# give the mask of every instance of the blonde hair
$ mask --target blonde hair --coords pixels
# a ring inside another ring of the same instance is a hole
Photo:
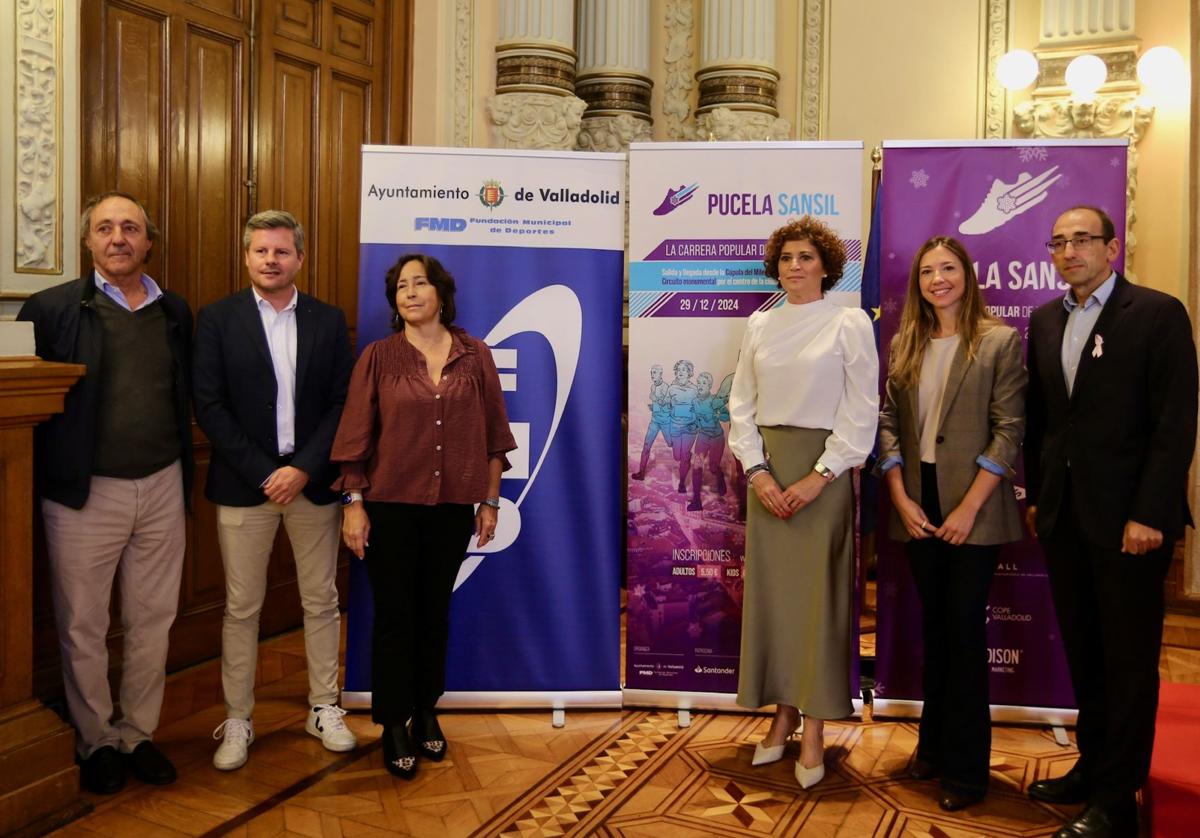
[[[920,265],[924,255],[941,246],[951,252],[961,263],[964,275],[964,294],[958,314],[957,333],[966,348],[968,360],[974,359],[981,337],[1001,322],[987,312],[983,296],[979,289],[976,271],[965,248],[957,239],[947,236],[934,236],[924,243],[913,258],[899,328],[892,341],[888,376],[899,386],[905,388],[916,386],[919,379],[925,349],[938,324],[933,306],[924,299],[920,289]]]

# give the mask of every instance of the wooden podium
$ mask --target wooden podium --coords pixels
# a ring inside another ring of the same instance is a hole
[[[75,731],[32,696],[33,426],[63,410],[65,394],[85,371],[84,366],[46,362],[33,358],[0,359],[0,835],[21,832],[37,833],[62,824],[91,808],[79,795],[78,769],[74,762]]]

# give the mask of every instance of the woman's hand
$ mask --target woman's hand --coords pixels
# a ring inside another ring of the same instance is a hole
[[[368,541],[370,526],[369,518],[361,501],[343,506],[342,535],[347,546],[354,555],[360,559],[364,557]]]
[[[906,530],[913,539],[924,539],[930,537],[932,530],[925,513],[919,505],[905,494],[900,498],[892,497],[893,503]]]
[[[787,520],[792,514],[789,509],[783,493],[773,475],[766,471],[758,471],[751,477],[750,484],[762,505],[772,514],[783,520]]]
[[[475,533],[477,540],[477,547],[481,548],[494,539],[498,518],[498,510],[491,506],[480,503],[475,516]]]
[[[824,477],[815,472],[811,472],[786,488],[782,493],[790,515],[798,511],[811,503],[819,497],[828,482]]]
[[[935,530],[934,535],[952,545],[957,546],[963,544],[970,535],[979,509],[961,502],[946,518],[942,526]]]

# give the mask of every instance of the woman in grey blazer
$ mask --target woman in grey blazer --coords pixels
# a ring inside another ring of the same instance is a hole
[[[940,806],[950,812],[982,800],[987,791],[990,743],[986,618],[988,591],[1002,544],[1022,538],[1019,514],[1011,481],[1025,428],[1024,397],[1027,379],[1019,333],[987,313],[969,254],[955,238],[934,236],[914,256],[899,330],[892,342],[885,398],[879,421],[880,458],[877,470],[884,475],[893,506],[889,535],[905,543],[922,606],[924,702],[916,757],[908,773],[915,779],[941,778]]]

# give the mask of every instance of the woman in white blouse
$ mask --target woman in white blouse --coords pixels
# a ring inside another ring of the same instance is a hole
[[[746,568],[739,677],[738,703],[748,707],[777,706],[770,730],[756,748],[753,765],[778,761],[802,714],[807,718],[794,775],[805,789],[823,778],[823,721],[852,714],[850,675],[853,607],[853,494],[849,470],[862,464],[873,446],[878,410],[878,360],[871,320],[861,309],[838,306],[823,297],[841,276],[846,258],[843,243],[827,225],[807,215],[775,231],[765,244],[764,269],[786,291],[786,301],[770,311],[754,313],[748,320],[730,398],[730,447],[744,468],[752,491],[747,510]]]
[[[914,257],[899,329],[892,343],[885,400],[880,417],[879,471],[884,473],[893,508],[889,534],[905,543],[922,607],[924,701],[916,756],[908,772],[913,779],[940,778],[940,807],[951,812],[983,799],[988,785],[990,740],[986,622],[987,595],[1002,544],[1023,537],[1011,478],[1024,431],[1024,395],[1027,379],[1019,333],[987,313],[970,257],[957,239],[939,236],[926,241]]]

